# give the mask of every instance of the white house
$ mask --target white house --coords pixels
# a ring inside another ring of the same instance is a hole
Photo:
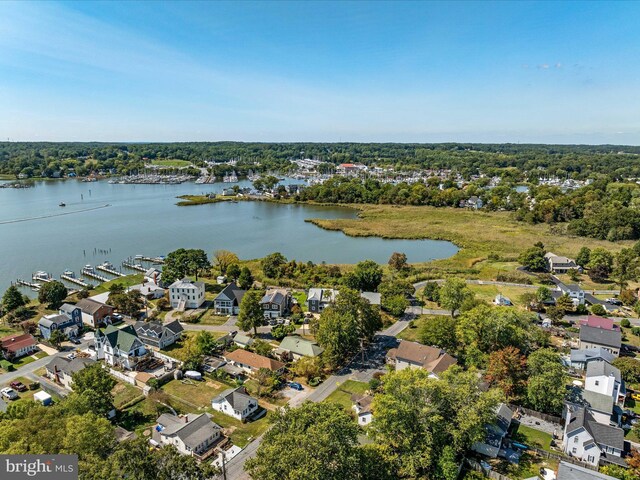
[[[611,397],[616,405],[623,407],[626,395],[626,388],[619,369],[603,360],[588,362],[586,370],[585,390],[590,391]]]
[[[246,291],[240,288],[233,282],[228,285],[218,294],[214,300],[214,306],[216,314],[225,315],[237,315],[239,312],[241,301]]]
[[[212,408],[227,415],[242,421],[249,417],[258,410],[258,401],[249,395],[244,387],[240,387],[233,389],[227,389],[218,396],[212,399]]]
[[[198,308],[205,302],[205,287],[203,282],[195,282],[185,278],[172,283],[169,287],[169,298],[172,308],[182,311],[187,308],[193,309]]]
[[[565,273],[572,268],[581,272],[582,268],[574,261],[576,260],[566,257],[557,255],[552,252],[547,252],[544,257],[547,264],[548,270],[553,273]]]
[[[96,362],[89,358],[78,357],[71,359],[64,357],[59,357],[55,356],[45,367],[46,373],[49,378],[55,382],[62,385],[68,390],[72,390],[72,378],[74,374],[82,370],[87,366],[94,364]]]
[[[364,426],[370,424],[373,419],[373,414],[371,410],[371,405],[373,398],[371,395],[362,395],[354,394],[351,396],[351,400],[353,403],[352,408],[355,412],[357,416],[358,424]]]
[[[151,322],[138,321],[134,326],[136,333],[141,341],[146,345],[154,348],[163,349],[179,340],[184,329],[177,319],[169,323],[163,324],[158,321],[149,321]]]
[[[173,445],[181,454],[195,456],[199,459],[204,459],[213,453],[213,448],[221,436],[221,427],[212,421],[210,415],[206,413],[198,414],[189,414],[182,416],[177,416],[169,414],[162,414],[157,420],[157,424],[152,432],[152,443],[159,445]]]
[[[563,294],[567,294],[574,304],[575,305],[583,305],[585,302],[585,292],[576,284],[564,284],[559,282],[557,285]]]
[[[133,326],[128,325],[121,329],[109,325],[106,329],[102,330],[98,329],[95,334],[95,346],[97,359],[104,359],[107,364],[111,366],[119,366],[128,370],[134,369],[137,363],[140,358],[146,356],[147,352],[143,343],[138,337],[136,332]]]
[[[594,466],[608,464],[627,465],[621,457],[624,448],[624,433],[622,429],[597,422],[586,408],[576,407],[570,407],[566,415],[565,432],[563,440],[563,449],[566,454]]]

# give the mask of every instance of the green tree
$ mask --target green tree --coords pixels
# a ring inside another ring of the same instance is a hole
[[[283,266],[287,263],[287,259],[280,252],[276,252],[266,256],[262,259],[261,264],[263,272],[266,277],[275,279],[279,278],[282,274],[282,270]]]
[[[593,304],[591,307],[591,313],[594,315],[603,316],[607,314],[607,312],[603,305],[599,304]]]
[[[375,412],[375,419],[368,430],[369,436],[380,446],[386,462],[397,467],[397,478],[443,478],[441,471],[450,472],[452,459],[458,459],[472,444],[485,436],[485,425],[495,421],[495,411],[500,395],[495,389],[485,392],[480,388],[481,380],[474,369],[466,372],[454,365],[441,374],[439,379],[431,378],[428,372],[422,369],[406,369],[388,373],[383,379],[382,392],[375,395],[372,407]]]
[[[273,349],[272,345],[268,342],[260,339],[255,339],[250,348],[256,353],[263,356],[268,356]]]
[[[240,276],[241,274],[241,270],[238,264],[234,263],[230,265],[227,268],[226,272],[227,276],[233,280],[237,280]],[[250,270],[249,273],[250,275]]]
[[[87,457],[105,459],[111,454],[116,445],[116,441],[114,432],[114,428],[106,418],[98,416],[93,413],[88,413],[84,415],[74,415],[66,418],[66,434],[63,440],[63,452],[71,454],[76,454],[83,458]]]
[[[518,259],[519,263],[531,271],[544,271],[547,266],[545,258],[545,250],[539,246],[534,246],[521,253]]]
[[[145,304],[139,290],[131,290],[125,293],[110,293],[109,298],[109,303],[115,307],[122,314],[136,318]]]
[[[640,382],[640,362],[633,358],[627,357],[620,357],[613,360],[613,365],[619,369],[623,379],[626,383],[631,384]]]
[[[61,343],[66,340],[66,336],[58,329],[56,329],[51,332],[50,338],[49,336],[49,341],[56,349],[60,349]]]
[[[490,384],[501,389],[507,400],[511,402],[519,399],[525,387],[527,374],[526,369],[526,358],[521,354],[519,349],[509,346],[490,354],[485,377]]]
[[[307,382],[313,378],[318,377],[322,374],[322,362],[321,357],[317,357],[303,357],[299,359],[293,363],[290,369],[296,376],[307,378]]]
[[[223,275],[227,273],[228,268],[232,265],[236,265],[239,261],[238,256],[234,253],[227,250],[216,250],[213,255],[214,261],[214,265],[219,268],[220,271]]]
[[[423,292],[423,296],[426,300],[438,303],[439,299],[440,287],[437,282],[426,282]]]
[[[389,259],[388,264],[391,269],[398,271],[403,271],[408,267],[406,254],[397,252],[394,252]]]
[[[381,305],[384,310],[397,317],[401,316],[409,305],[408,297],[413,294],[415,289],[412,284],[405,280],[391,279],[391,280],[380,283],[378,290],[381,295]]]
[[[465,301],[471,297],[473,297],[473,293],[468,288],[465,281],[454,277],[446,279],[439,292],[440,304],[443,307],[451,311],[451,316],[454,317],[456,310],[460,309]]]
[[[562,410],[566,393],[566,375],[560,357],[557,353],[550,349],[545,348],[537,350],[530,355],[528,359],[527,364],[529,375],[529,381],[527,387],[527,398],[531,407],[536,410],[551,414],[559,414]]]
[[[245,468],[253,479],[267,480],[330,479],[360,479],[360,457],[357,437],[359,428],[342,406],[332,403],[316,403],[306,402],[301,407],[293,409],[287,407],[273,411],[272,426],[265,434],[255,457],[247,460]]]
[[[589,276],[596,281],[602,281],[607,279],[611,275],[613,267],[613,255],[608,250],[598,247],[591,251],[590,260],[588,264],[589,272]]]
[[[352,315],[343,316],[339,311],[330,307],[323,309],[319,323],[318,321],[316,338],[318,344],[324,348],[323,356],[326,363],[330,366],[334,368],[342,364],[353,354],[358,351],[360,344],[360,339],[358,324],[356,318]]]
[[[204,250],[200,249],[187,249],[181,248],[168,254],[163,265],[162,274],[163,282],[167,283],[171,283],[177,280],[194,275],[196,282],[200,273],[212,267],[211,266]]]
[[[101,364],[97,363],[88,366],[74,374],[72,378],[73,384],[73,394],[89,399],[94,402],[91,410],[97,414],[105,415],[114,408],[113,403],[114,398],[112,392],[113,388],[116,383],[115,379],[103,368]]]
[[[589,264],[591,251],[588,247],[582,247],[579,252],[576,258],[576,263],[580,266],[585,267]]]
[[[426,345],[435,346],[442,348],[451,354],[455,354],[458,345],[456,329],[456,319],[449,317],[425,316],[419,331],[418,336],[420,342]]]
[[[612,275],[620,289],[624,289],[629,283],[637,281],[640,274],[640,259],[632,248],[626,248],[621,250],[616,254],[613,268]]]
[[[257,337],[257,328],[263,324],[264,320],[264,312],[260,302],[264,294],[264,292],[260,290],[249,290],[244,295],[241,302],[237,325],[244,331],[254,330],[254,333]]]
[[[26,305],[25,299],[16,286],[11,285],[5,292],[2,298],[2,306],[6,312],[10,312],[14,310],[19,307]]]
[[[575,306],[571,298],[566,294],[561,295],[556,301],[556,308],[560,310],[565,314],[573,312],[575,310]]]
[[[240,288],[244,290],[248,290],[252,287],[254,280],[253,276],[249,268],[245,266],[242,269],[238,277],[237,283]]]
[[[67,297],[67,289],[64,284],[59,281],[54,280],[43,284],[38,293],[38,299],[41,304],[47,304],[48,308],[53,309],[59,308]]]
[[[333,304],[326,308],[323,312],[327,310],[332,310],[344,318],[348,317],[352,318],[357,327],[358,338],[365,343],[371,342],[376,332],[382,328],[382,321],[378,309],[370,304],[366,299],[362,298],[358,292],[347,288],[343,288]]]
[[[377,263],[371,260],[365,260],[357,264],[353,271],[347,274],[344,279],[345,285],[352,289],[360,291],[368,291],[375,292],[380,284],[381,283],[383,274],[382,269]]]
[[[382,308],[387,312],[393,316],[397,317],[401,317],[409,305],[409,301],[405,296],[401,295],[395,295],[388,297],[386,297],[382,303]]]

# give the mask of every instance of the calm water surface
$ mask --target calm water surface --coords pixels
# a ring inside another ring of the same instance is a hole
[[[325,231],[303,220],[311,218],[355,218],[356,213],[350,209],[296,205],[282,205],[260,202],[221,203],[187,207],[176,207],[177,195],[219,191],[226,185],[220,183],[209,185],[184,184],[178,185],[116,185],[105,181],[85,183],[74,180],[39,182],[32,189],[0,189],[0,293],[16,278],[30,279],[32,272],[43,269],[57,277],[66,269],[74,270],[77,275],[85,264],[95,265],[108,260],[118,267],[123,259],[139,254],[150,256],[164,255],[177,248],[201,248],[210,253],[217,249],[227,249],[235,252],[242,258],[257,258],[276,251],[298,260],[333,263],[354,263],[368,258],[384,264],[394,250],[406,253],[411,263],[449,257],[458,250],[449,242],[425,240],[388,240],[377,238],[353,238],[338,232]],[[60,202],[66,203],[66,207],[58,207]],[[89,210],[107,204],[111,206]],[[22,219],[33,220],[14,222]]]

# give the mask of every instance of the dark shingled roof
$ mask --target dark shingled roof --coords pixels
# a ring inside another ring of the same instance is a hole
[[[609,446],[622,451],[624,450],[624,433],[622,429],[598,423],[588,411],[586,408],[579,408],[571,414],[571,418],[567,430],[567,435],[583,427],[599,445]]]
[[[240,387],[233,389],[228,389],[224,391],[217,397],[213,399],[214,402],[226,400],[230,404],[234,410],[243,411],[251,404],[257,404],[257,400],[256,400],[249,395],[244,387]]]
[[[601,328],[590,327],[583,324],[580,328],[580,341],[585,342],[617,348],[621,348],[621,332],[618,330],[609,330]]]

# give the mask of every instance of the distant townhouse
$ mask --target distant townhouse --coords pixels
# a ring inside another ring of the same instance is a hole
[[[68,338],[74,338],[78,336],[82,328],[82,313],[80,309],[74,305],[69,304],[65,304],[61,306],[58,314],[54,314],[44,315],[38,322],[38,327],[43,338],[47,340],[51,337],[52,332],[56,330],[60,331]]]
[[[421,368],[429,372],[430,376],[436,378],[451,366],[457,364],[457,359],[453,357],[440,348],[423,345],[419,343],[401,340],[398,347],[388,351],[387,356],[387,361],[395,365],[396,370],[402,370],[408,368]]]
[[[146,356],[147,352],[143,343],[138,337],[134,327],[129,325],[120,329],[117,328],[112,325],[108,325],[105,330],[97,329],[95,335],[95,348],[98,359],[104,359],[107,364],[111,366],[117,366],[129,370],[133,370],[141,358]]]
[[[169,286],[169,300],[172,308],[182,311],[186,309],[195,309],[200,307],[205,301],[205,287],[203,282],[189,280],[188,278],[184,278],[184,279],[176,281]]]
[[[307,300],[308,310],[313,313],[320,313],[329,305],[335,302],[336,297],[339,293],[338,290],[332,289],[310,288],[308,293]]]
[[[184,329],[178,320],[165,324],[159,321],[153,321],[147,322],[139,321],[135,323],[134,328],[137,335],[144,345],[158,349],[163,349],[171,345],[180,339]]]
[[[373,396],[369,395],[365,395],[353,394],[351,397],[352,404],[353,402],[352,408],[355,412],[357,419],[359,425],[364,426],[369,425],[373,419],[373,415],[371,407]]]
[[[83,323],[93,328],[97,328],[111,323],[111,318],[114,312],[114,307],[88,298],[77,301],[76,307],[81,310],[82,320]]]
[[[297,335],[291,335],[284,338],[275,352],[281,358],[285,357],[289,360],[297,360],[304,357],[315,357],[321,355],[324,349],[315,342],[310,340],[305,339]]]
[[[574,259],[562,256],[558,256],[552,252],[547,252],[544,257],[547,265],[548,271],[554,273],[562,274],[567,273],[567,271],[571,269],[575,269],[582,272],[582,267],[577,264]]]
[[[566,415],[565,431],[563,441],[563,449],[566,454],[594,466],[613,464],[626,466],[625,461],[621,458],[624,447],[624,433],[622,429],[597,422],[589,411],[585,408],[578,407],[569,409]]]
[[[248,394],[245,387],[240,387],[233,389],[227,389],[218,396],[213,399],[211,405],[213,409],[223,413],[239,420],[244,421],[256,412],[259,408],[257,400]]]
[[[276,318],[284,316],[289,313],[292,301],[292,298],[290,292],[283,288],[268,288],[260,302],[265,318]]]
[[[502,446],[503,441],[509,429],[513,416],[513,412],[506,404],[500,404],[496,409],[496,421],[485,426],[485,437],[483,441],[477,442],[472,445],[472,450],[476,452],[491,458],[497,458]]]
[[[11,361],[34,353],[38,350],[37,343],[34,337],[29,334],[15,334],[4,337],[0,339],[0,350],[4,358]]]
[[[284,373],[285,364],[276,360],[241,349],[237,349],[232,352],[226,352],[221,356],[228,362],[242,369],[247,373],[252,375],[257,373],[262,367],[276,373]]]
[[[46,374],[51,380],[63,386],[68,390],[72,390],[73,375],[82,370],[88,366],[96,363],[94,359],[78,357],[72,359],[56,356],[45,366]]]
[[[223,289],[214,299],[214,307],[216,314],[223,315],[235,315],[239,314],[240,306],[243,297],[247,290],[240,289],[233,281]]]
[[[458,205],[462,208],[481,209],[484,205],[483,200],[480,198],[476,196],[472,196],[465,200],[461,200]]]
[[[214,448],[221,436],[221,427],[212,421],[211,415],[204,413],[200,414],[189,414],[182,416],[178,416],[170,414],[163,414],[157,419],[157,423],[152,432],[152,443],[159,445],[172,445],[183,455],[195,456],[199,460],[204,460],[214,453]]]
[[[616,357],[618,357],[621,349],[621,332],[618,330],[610,330],[602,328],[592,327],[585,325],[580,326],[579,343],[579,347],[581,350],[590,349],[597,349],[602,348]]]

